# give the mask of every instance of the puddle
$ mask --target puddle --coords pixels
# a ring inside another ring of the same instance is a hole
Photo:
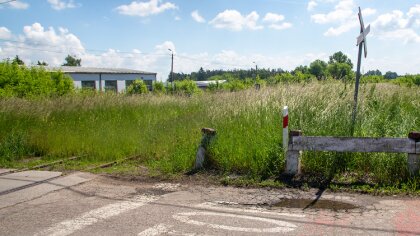
[[[314,201],[314,199],[284,199],[279,202],[275,204],[272,205],[272,208],[291,208],[312,209],[326,209],[335,211],[344,210],[348,210],[358,208],[357,206],[349,203],[347,203],[336,201],[320,199],[321,200]]]

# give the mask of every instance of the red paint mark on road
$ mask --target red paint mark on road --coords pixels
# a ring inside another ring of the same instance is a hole
[[[322,211],[320,214],[312,216],[309,222],[305,223],[302,228],[298,228],[300,229],[297,235],[303,235],[301,236],[312,235],[342,235],[345,230],[341,226],[351,226],[351,217],[341,213],[339,218],[333,215],[334,214],[330,212],[326,213],[332,215],[323,215]]]
[[[415,200],[413,201],[407,201],[405,202],[405,206],[403,206],[404,209],[395,216],[394,221],[395,228],[397,232],[397,235],[420,235],[420,200]]]

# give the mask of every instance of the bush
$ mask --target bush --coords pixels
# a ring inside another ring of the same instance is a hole
[[[48,72],[42,67],[34,67],[30,68],[6,61],[0,63],[0,97],[17,97],[24,98],[60,96],[74,92],[73,80],[62,72]]]
[[[244,82],[238,79],[233,79],[229,81],[228,82],[223,84],[223,88],[228,90],[232,92],[243,90],[247,87]]]
[[[384,80],[383,76],[375,75],[367,75],[369,76],[365,76],[361,77],[361,83],[377,83],[384,82]]]
[[[147,86],[143,80],[135,80],[127,89],[127,93],[131,95],[136,94],[145,94],[149,92]]]
[[[154,81],[152,85],[152,89],[153,93],[158,94],[162,94],[166,92],[166,90],[163,82],[158,81]]]
[[[400,85],[404,85],[409,87],[416,86],[420,86],[420,75],[407,75],[403,76],[396,78],[398,79],[392,80],[392,83]]]
[[[174,92],[179,94],[182,95],[186,95],[190,96],[194,94],[198,94],[201,93],[201,90],[200,90],[195,82],[196,81],[188,80],[183,80],[181,81],[175,81],[174,88],[173,87]]]

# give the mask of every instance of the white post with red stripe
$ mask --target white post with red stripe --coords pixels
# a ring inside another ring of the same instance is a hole
[[[287,153],[288,145],[288,138],[289,140],[288,133],[288,125],[289,121],[288,110],[288,106],[284,106],[282,114],[283,114],[283,147],[284,153]]]

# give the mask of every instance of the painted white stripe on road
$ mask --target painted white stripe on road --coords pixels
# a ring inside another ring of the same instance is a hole
[[[163,234],[165,234],[169,233],[169,228],[173,226],[168,226],[164,224],[159,224],[145,230],[138,234],[138,236],[155,236]]]
[[[216,229],[221,229],[231,231],[243,232],[256,233],[283,233],[293,231],[298,227],[296,225],[283,221],[263,218],[259,217],[238,215],[234,214],[221,213],[205,212],[183,212],[185,213],[180,213],[173,215],[173,218],[181,222],[198,226],[205,226]],[[193,216],[207,216],[226,217],[230,217],[236,219],[241,219],[259,221],[273,224],[278,227],[266,228],[249,228],[232,226],[215,224],[198,221],[189,218]]]
[[[103,207],[87,212],[80,216],[74,219],[63,221],[39,233],[35,234],[37,236],[47,235],[54,236],[64,236],[69,235],[88,226],[92,225],[106,219],[134,209],[138,208],[158,199],[154,196],[149,196],[141,195],[126,201],[122,201],[107,205]]]

